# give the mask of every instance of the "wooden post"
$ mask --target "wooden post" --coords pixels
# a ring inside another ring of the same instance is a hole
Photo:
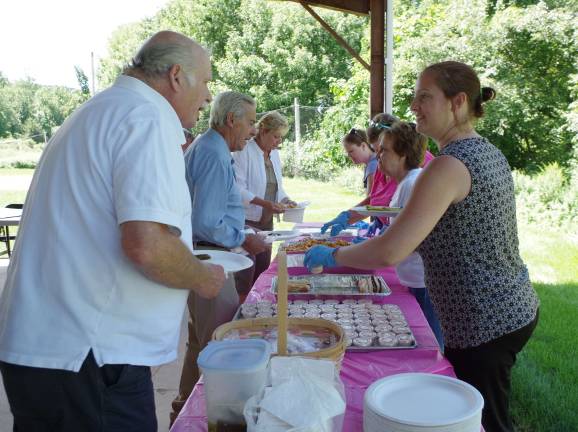
[[[299,146],[301,137],[300,122],[300,109],[299,102],[297,97],[295,97],[294,100],[294,115],[295,121],[294,119],[295,133],[295,143],[298,147]]]
[[[294,115],[295,137],[295,149],[294,147],[295,155],[295,162],[294,166],[293,175],[297,175],[300,174],[300,169],[301,157],[302,151],[300,143],[301,139],[300,118],[300,107],[298,97],[294,97]]]
[[[385,35],[384,29],[385,25],[385,0],[370,0],[370,18],[371,28],[370,32],[371,52],[370,74],[371,78],[370,87],[370,115],[371,117],[384,111],[384,67],[385,59],[384,55]]]
[[[94,52],[91,52],[91,81],[92,87],[91,85],[92,91],[92,96],[96,95],[95,94],[95,76],[94,57]]]
[[[288,325],[287,321],[288,285],[287,259],[285,251],[280,251],[277,256],[278,265],[277,304],[278,328],[278,347],[277,351],[279,356],[287,356],[287,337]]]
[[[392,114],[393,112],[393,69],[394,65],[393,52],[393,19],[394,15],[393,8],[393,0],[386,0],[386,58],[385,100],[385,112]]]

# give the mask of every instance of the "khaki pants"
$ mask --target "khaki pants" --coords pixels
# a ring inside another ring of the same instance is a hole
[[[272,250],[270,247],[269,249],[250,258],[254,261],[254,270],[250,273],[252,274],[244,276],[252,278],[248,282],[244,280],[240,286],[243,287],[249,285],[248,289],[245,292],[237,286],[238,292],[241,294],[247,294],[257,279],[263,271],[267,270],[271,262]],[[248,220],[245,221],[246,225],[260,231],[272,231],[274,227],[272,215],[268,222],[259,222]]]
[[[189,293],[188,302],[189,319],[188,326],[188,337],[187,348],[183,364],[179,388],[179,395],[172,401],[172,411],[170,415],[171,425],[175,420],[199,378],[200,374],[197,364],[198,355],[211,339],[213,331],[222,324],[231,321],[239,305],[239,298],[235,285],[235,278],[229,274],[224,286],[217,297],[211,300],[203,299],[193,292]],[[210,249],[208,246],[202,249]]]

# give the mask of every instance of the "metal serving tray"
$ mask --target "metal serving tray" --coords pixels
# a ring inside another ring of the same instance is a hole
[[[410,328],[408,333],[411,337],[413,341],[411,345],[401,346],[402,345],[390,346],[382,346],[378,345],[377,337],[374,341],[372,345],[368,346],[356,346],[352,344],[346,348],[347,351],[356,352],[368,352],[382,350],[402,350],[413,349],[417,347],[417,342],[413,333]],[[241,307],[239,307],[233,319],[234,320],[249,318],[255,318],[252,316],[244,317],[242,312]],[[405,316],[401,310],[399,312],[403,317],[405,321]],[[271,315],[276,316],[274,309]],[[339,303],[343,304],[342,302]]]
[[[386,296],[391,294],[391,290],[385,281],[381,276],[368,274],[322,274],[318,275],[307,275],[289,276],[289,295],[337,295],[360,296]],[[277,276],[274,276],[272,280],[271,291],[276,294],[278,281]]]

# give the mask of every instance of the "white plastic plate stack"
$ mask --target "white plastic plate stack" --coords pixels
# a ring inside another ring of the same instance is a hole
[[[364,432],[481,432],[481,415],[484,402],[480,393],[472,386],[455,378],[432,374],[420,373],[406,373],[383,378],[373,383],[367,390],[364,397]]]

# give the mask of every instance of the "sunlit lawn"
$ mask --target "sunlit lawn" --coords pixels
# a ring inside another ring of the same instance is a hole
[[[562,232],[520,224],[520,249],[541,300],[540,323],[532,339],[519,357],[513,375],[512,411],[519,430],[523,432],[578,431],[578,416],[575,411],[578,406],[578,362],[575,354],[578,341],[578,327],[575,322],[578,315],[578,244]],[[305,214],[305,220],[323,222],[357,203],[362,197],[343,190],[333,184],[301,179],[285,178],[285,188],[294,201],[312,201]],[[0,206],[13,202],[23,202],[25,195],[23,191],[0,191]],[[10,170],[0,169],[0,175],[21,175],[32,170]],[[282,223],[275,226],[280,229],[292,227],[293,223]]]

